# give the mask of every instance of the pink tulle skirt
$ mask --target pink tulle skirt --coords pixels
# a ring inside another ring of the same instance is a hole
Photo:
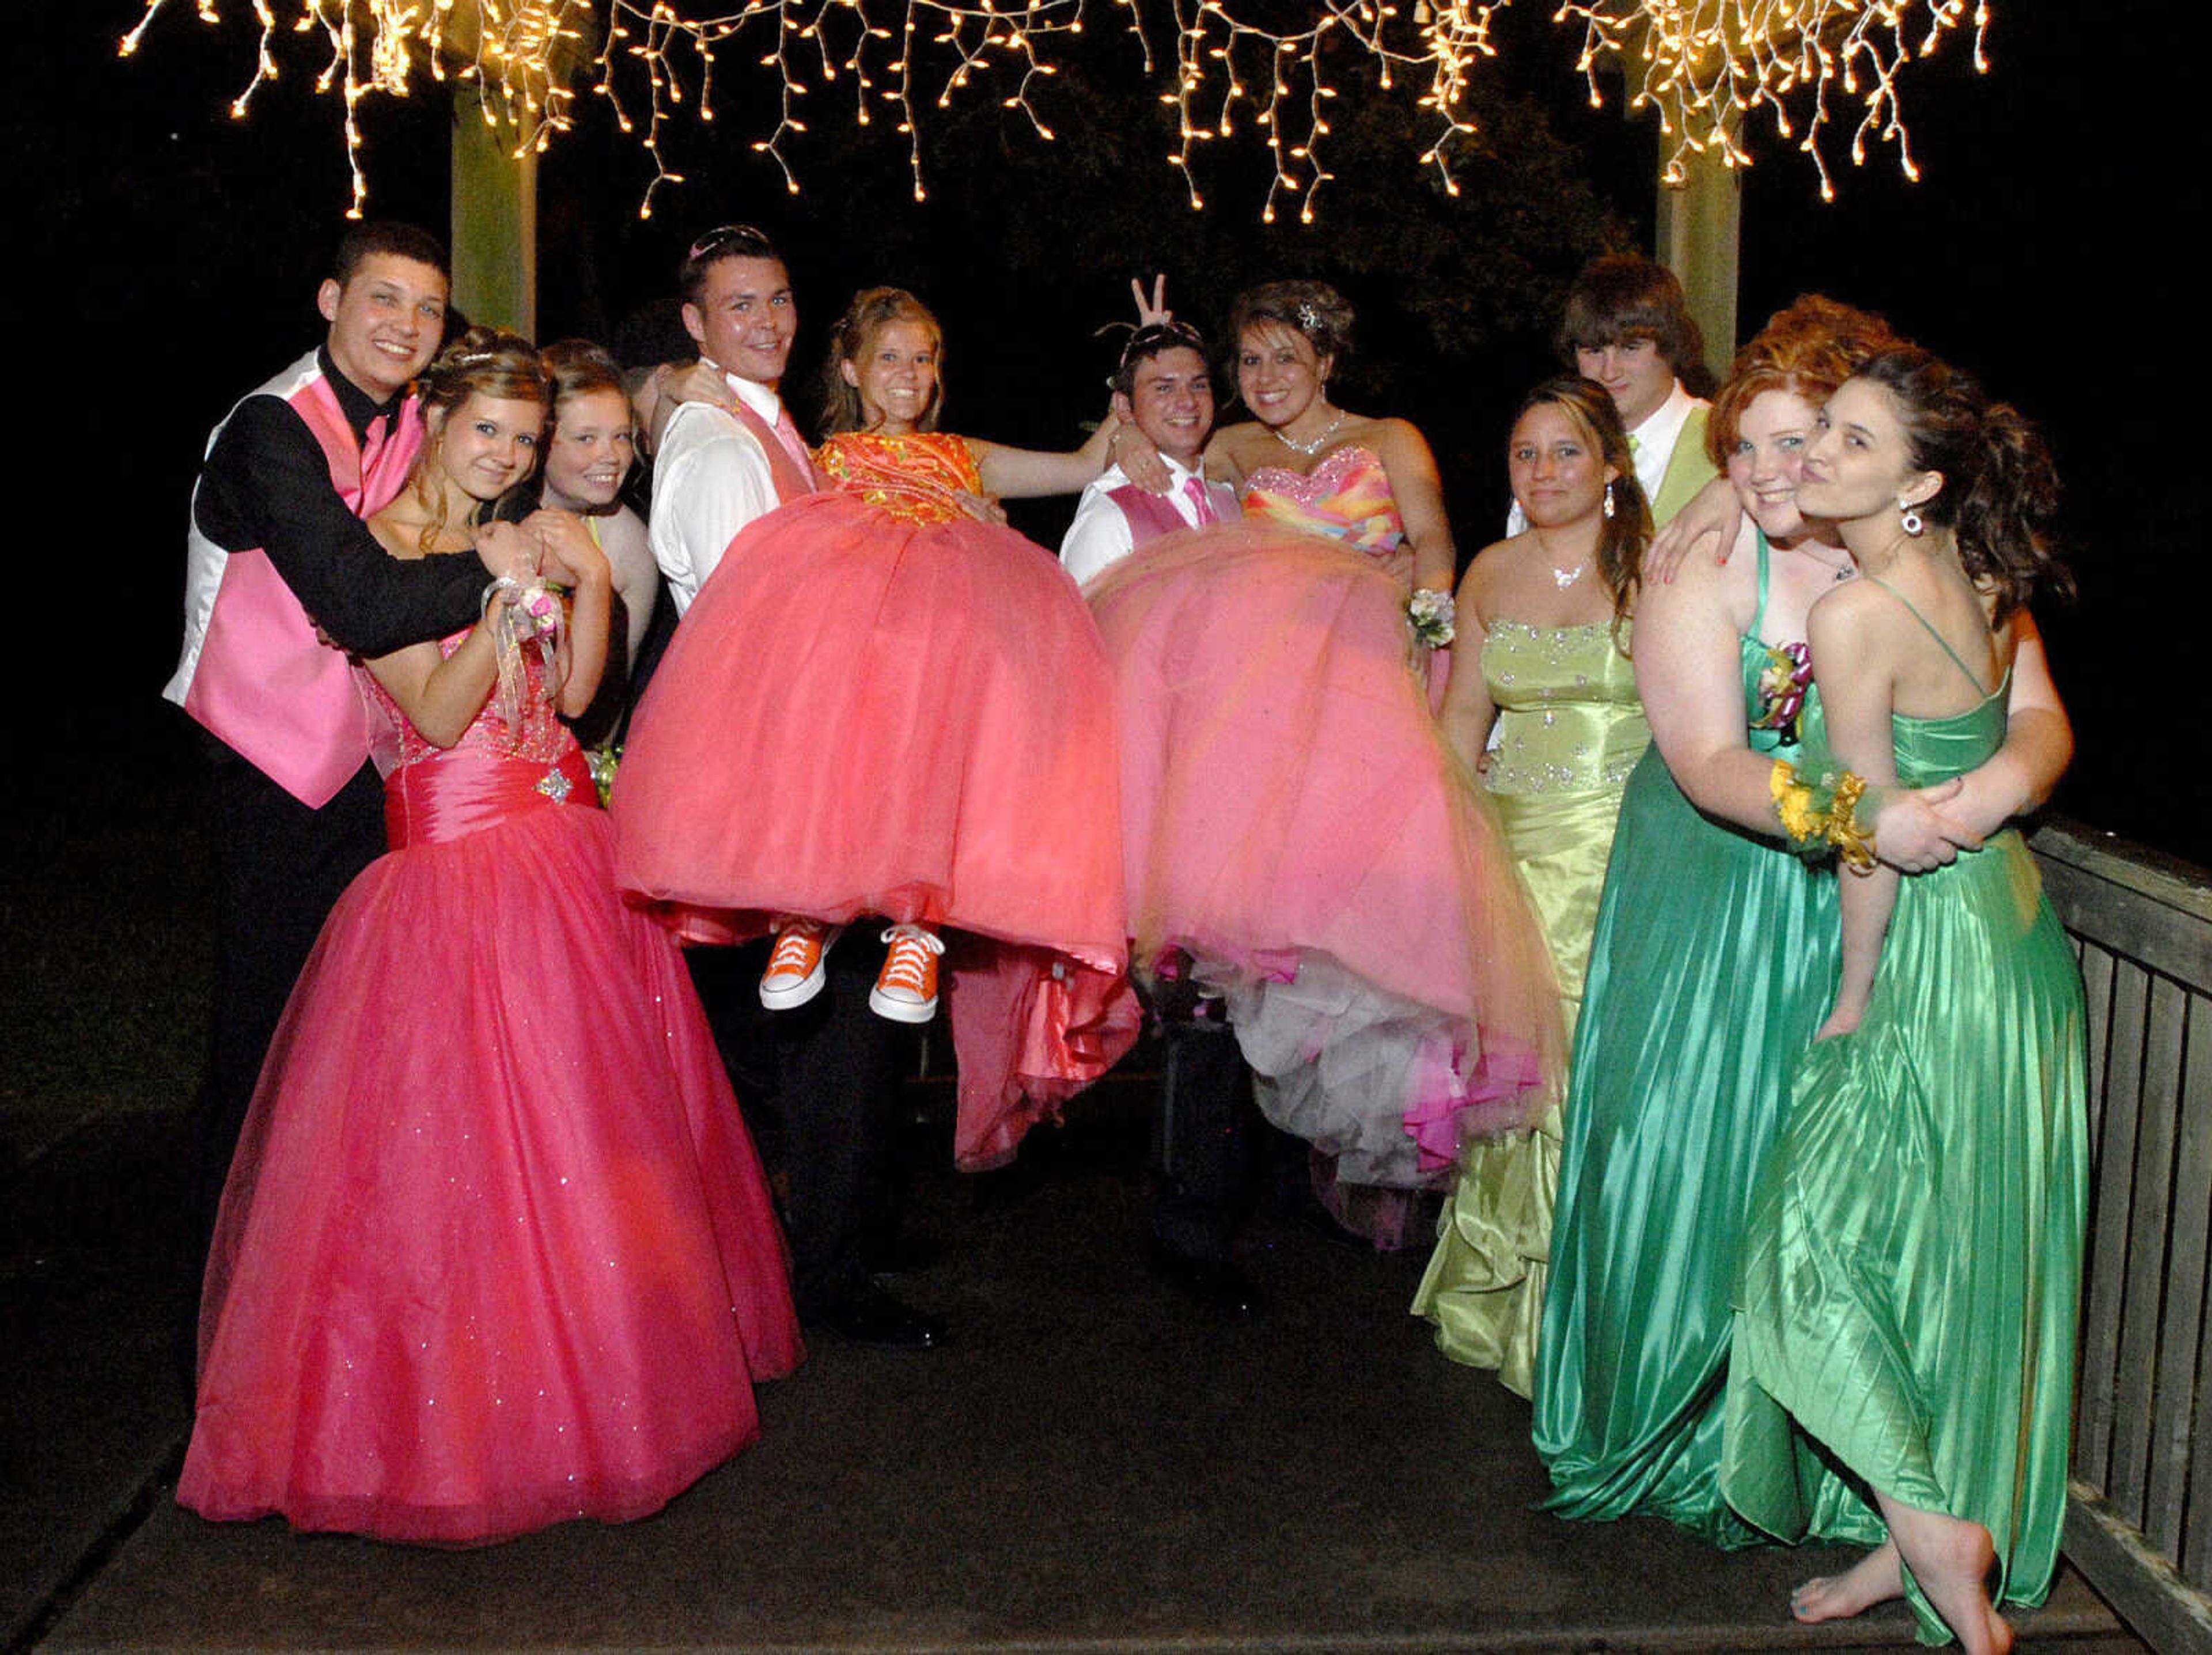
[[[1121,781],[1134,958],[1140,968],[1176,970],[1180,950],[1200,980],[1223,993],[1269,1117],[1332,1156],[1341,1183],[1402,1190],[1436,1184],[1467,1136],[1519,1126],[1540,1114],[1562,1057],[1556,995],[1540,934],[1486,804],[1436,731],[1404,615],[1404,589],[1363,555],[1328,538],[1262,526],[1231,525],[1169,536],[1105,572],[1090,593],[1115,675],[1121,730]]]
[[[869,915],[950,928],[947,995],[960,1075],[957,1157],[971,1169],[1008,1159],[1026,1128],[1110,1065],[1133,1039],[1139,1013],[1127,988],[1113,696],[1097,632],[1073,582],[1048,553],[1008,530],[973,521],[915,523],[848,495],[824,493],[787,505],[740,533],[684,619],[635,719],[614,794],[618,884],[690,940],[721,942],[763,934],[783,914],[844,922]]]
[[[544,801],[462,838],[412,844],[374,863],[341,898],[298,984],[270,1054],[224,1197],[204,1299],[198,1414],[177,1498],[212,1519],[247,1519],[280,1512],[297,1527],[442,1543],[487,1542],[576,1516],[623,1521],[651,1512],[757,1434],[753,1381],[788,1372],[802,1358],[782,1244],[762,1173],[678,952],[665,934],[614,897],[609,823],[597,808]],[[546,768],[455,753],[447,821],[471,814],[502,764],[523,770],[526,789]]]

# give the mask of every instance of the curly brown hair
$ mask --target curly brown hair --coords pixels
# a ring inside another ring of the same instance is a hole
[[[1942,475],[1938,493],[1917,508],[1925,522],[1950,529],[1963,567],[1981,590],[1994,596],[1993,621],[2001,622],[2039,597],[2071,598],[2074,578],[2053,545],[2051,532],[2062,492],[2051,457],[2037,429],[2012,405],[1990,399],[1975,377],[1914,346],[1905,344],[1866,361],[1855,375],[1887,391],[1901,416],[1912,465]]]

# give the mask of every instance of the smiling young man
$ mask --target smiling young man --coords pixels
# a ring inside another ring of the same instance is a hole
[[[368,721],[345,651],[373,655],[462,628],[475,618],[488,568],[476,558],[400,561],[387,556],[362,520],[398,492],[422,435],[406,387],[441,344],[448,293],[445,252],[433,236],[404,223],[365,223],[347,234],[316,301],[327,328],[324,342],[240,401],[212,435],[191,505],[183,654],[164,692],[208,732],[216,819],[218,941],[214,1052],[200,1126],[202,1218],[210,1223],[267,1046],[296,976],[338,894],[385,847],[381,785],[369,758]]]
[[[1165,494],[1151,493],[1133,484],[1117,463],[1086,486],[1060,551],[1062,563],[1079,582],[1086,583],[1140,545],[1177,528],[1238,520],[1239,509],[1233,488],[1203,478],[1201,457],[1215,417],[1213,389],[1202,338],[1188,326],[1170,322],[1145,326],[1130,337],[1113,380],[1115,412],[1154,445],[1170,473],[1171,485]]]
[[[818,485],[806,447],[781,399],[780,388],[799,322],[788,272],[772,240],[751,226],[732,225],[713,230],[693,245],[679,272],[684,325],[701,352],[702,364],[720,370],[734,398],[734,407],[685,400],[668,417],[657,441],[649,534],[652,551],[668,581],[677,615],[684,613],[738,532],[781,503],[812,490]]]

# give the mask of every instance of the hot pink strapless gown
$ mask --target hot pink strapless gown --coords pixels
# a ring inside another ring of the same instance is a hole
[[[386,808],[394,848],[350,886],[326,923],[274,1040],[224,1196],[204,1296],[198,1416],[177,1498],[211,1519],[283,1515],[297,1527],[449,1544],[490,1542],[570,1518],[629,1520],[651,1512],[757,1435],[752,1382],[788,1372],[803,1359],[781,1238],[759,1166],[677,949],[664,930],[620,904],[611,880],[611,833],[575,744],[540,701],[512,731],[489,706],[453,750],[429,748],[372,685],[392,726]]]
[[[1382,462],[1366,448],[1346,447],[1305,476],[1268,468],[1249,479],[1243,523],[1167,536],[1106,571],[1090,596],[1115,673],[1122,736],[1122,790],[1134,958],[1141,967],[1185,950],[1200,979],[1222,990],[1269,1117],[1334,1157],[1341,1183],[1399,1190],[1437,1184],[1467,1135],[1521,1124],[1540,1113],[1564,1043],[1541,937],[1486,806],[1434,727],[1403,607],[1407,592],[1379,563],[1404,538]]]
[[[1133,1040],[1139,1013],[1127,985],[1113,693],[1098,636],[1075,586],[1051,556],[1010,530],[969,518],[953,494],[981,490],[972,453],[958,436],[834,436],[818,457],[836,490],[801,499],[755,522],[736,538],[679,627],[635,719],[613,798],[619,884],[690,940],[724,942],[763,934],[781,914],[846,922],[867,915],[948,928],[949,1007],[960,1073],[956,1159],[971,1170],[1009,1160],[1029,1126],[1107,1069]]]

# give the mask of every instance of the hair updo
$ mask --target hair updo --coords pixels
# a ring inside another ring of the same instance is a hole
[[[1759,395],[1776,389],[1797,395],[1816,410],[1870,357],[1904,344],[1881,318],[1817,295],[1806,295],[1771,317],[1762,330],[1737,353],[1729,379],[1715,396],[1705,431],[1706,455],[1724,472],[1738,441],[1742,415]]]
[[[1356,312],[1335,289],[1319,281],[1288,280],[1267,283],[1244,291],[1234,300],[1228,320],[1228,347],[1233,360],[1245,333],[1254,326],[1273,323],[1287,327],[1304,336],[1319,357],[1334,358],[1338,366],[1352,352]]]
[[[2060,486],[2049,451],[2033,425],[2009,405],[1989,400],[1976,378],[1915,346],[1905,345],[1880,353],[1864,363],[1855,375],[1887,392],[1905,428],[1910,460],[1914,466],[1942,474],[1942,489],[1917,508],[1926,522],[1951,529],[1962,566],[1979,587],[1995,598],[1993,619],[1999,623],[2039,596],[2071,597],[2074,580],[2051,543],[2050,531],[2059,502]]]
[[[884,285],[858,292],[833,328],[821,375],[822,405],[819,429],[823,436],[866,429],[867,420],[858,387],[845,381],[841,365],[850,361],[858,368],[878,331],[895,322],[916,322],[929,330],[937,357],[932,396],[915,422],[918,430],[935,430],[945,393],[942,326],[920,298],[906,289]]]
[[[592,341],[568,338],[544,347],[540,354],[542,367],[550,383],[554,421],[557,424],[561,407],[577,397],[610,391],[628,399],[628,393],[622,370],[612,355]]]
[[[446,493],[430,473],[446,420],[474,394],[498,400],[535,402],[550,415],[552,405],[552,381],[534,346],[517,334],[480,325],[443,349],[419,376],[414,386],[430,436],[416,461],[411,479],[416,496],[428,517],[418,541],[426,553],[447,526]],[[518,478],[499,502],[481,502],[471,519],[486,519],[530,478],[526,475]]]

